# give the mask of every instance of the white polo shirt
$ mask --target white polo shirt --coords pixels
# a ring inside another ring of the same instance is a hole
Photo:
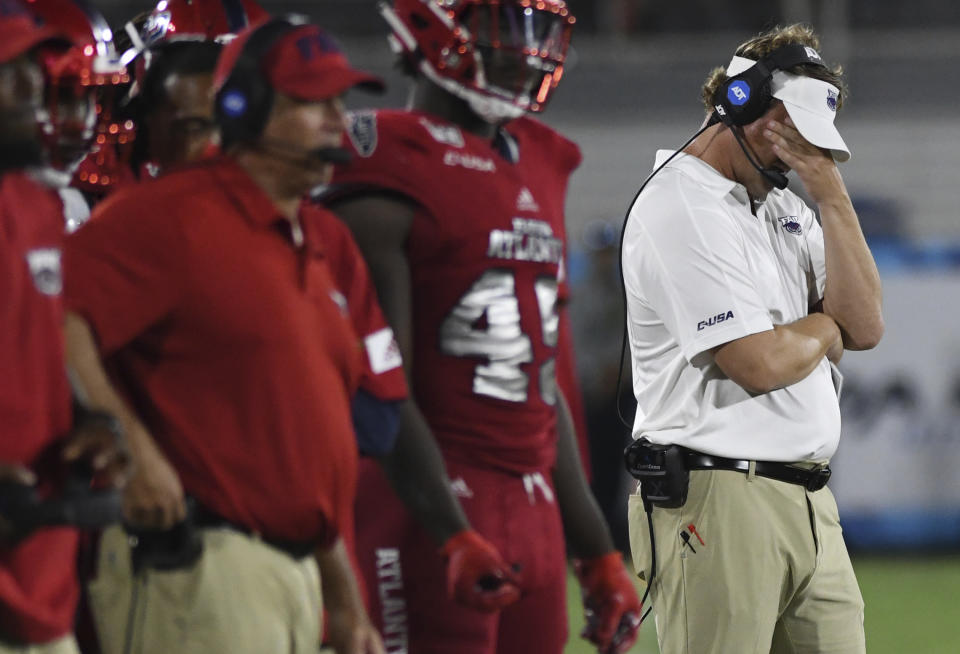
[[[632,435],[660,444],[676,443],[700,452],[732,458],[790,462],[827,460],[836,450],[840,433],[840,417],[834,367],[825,357],[811,374],[796,384],[761,395],[752,395],[723,374],[708,351],[715,346],[799,320],[822,297],[825,280],[823,233],[812,210],[791,191],[773,189],[753,215],[745,187],[728,179],[697,157],[681,153],[652,179],[631,209],[622,252],[628,309],[628,329],[632,359],[633,387],[639,405]],[[657,166],[672,152],[659,151]]]

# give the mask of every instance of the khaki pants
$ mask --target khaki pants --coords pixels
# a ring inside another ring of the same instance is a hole
[[[731,471],[691,471],[688,498],[684,506],[676,509],[653,508],[657,569],[651,593],[661,654],[864,654],[865,648],[862,598],[842,537],[835,500],[827,488],[810,493],[801,486]],[[629,500],[630,543],[635,567],[645,579],[650,579],[650,540],[647,518],[639,494]]]
[[[97,577],[89,584],[89,595],[103,654],[262,654],[276,652],[286,654],[316,654],[320,643],[321,601],[319,572],[313,556],[298,561],[252,537],[227,529],[203,529],[204,553],[192,568],[174,571],[148,570],[133,578],[127,537],[118,526],[105,531],[101,543]]]
[[[80,654],[76,643],[74,637],[71,635],[49,643],[38,645],[30,645],[16,646],[0,643],[0,654]]]

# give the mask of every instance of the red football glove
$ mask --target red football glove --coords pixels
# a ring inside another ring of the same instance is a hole
[[[642,607],[631,579],[624,565],[620,552],[614,551],[603,556],[588,560],[574,560],[574,570],[579,580],[586,619],[586,624],[581,636],[595,644],[601,654],[619,654],[626,651],[635,643],[640,624]]]
[[[517,601],[521,594],[516,577],[495,547],[474,530],[469,529],[460,532],[449,539],[440,551],[447,560],[447,586],[448,594],[462,604],[482,611],[491,612],[499,610]]]

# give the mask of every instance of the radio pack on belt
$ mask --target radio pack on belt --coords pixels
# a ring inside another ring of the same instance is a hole
[[[638,439],[629,444],[624,452],[626,469],[636,479],[640,482],[640,494],[645,504],[666,508],[682,507],[686,500],[689,480],[689,472],[685,462],[684,448],[674,445],[656,445],[644,439]]]

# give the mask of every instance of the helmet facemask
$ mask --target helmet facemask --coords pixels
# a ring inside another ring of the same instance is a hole
[[[44,76],[45,99],[38,123],[46,146],[48,166],[68,181],[84,158],[105,147],[124,143],[132,139],[132,124],[115,120],[113,108],[123,86],[130,80],[126,70],[120,63],[113,42],[113,35],[103,16],[86,2],[57,0],[35,0],[30,6],[44,22],[69,36],[69,44],[52,44],[39,49],[38,56]]]
[[[574,18],[561,0],[396,0],[393,6],[382,5],[382,12],[394,31],[391,42],[395,50],[410,57],[420,72],[443,88],[468,102],[475,112],[489,122],[502,122],[530,112],[542,111],[562,76]]]

